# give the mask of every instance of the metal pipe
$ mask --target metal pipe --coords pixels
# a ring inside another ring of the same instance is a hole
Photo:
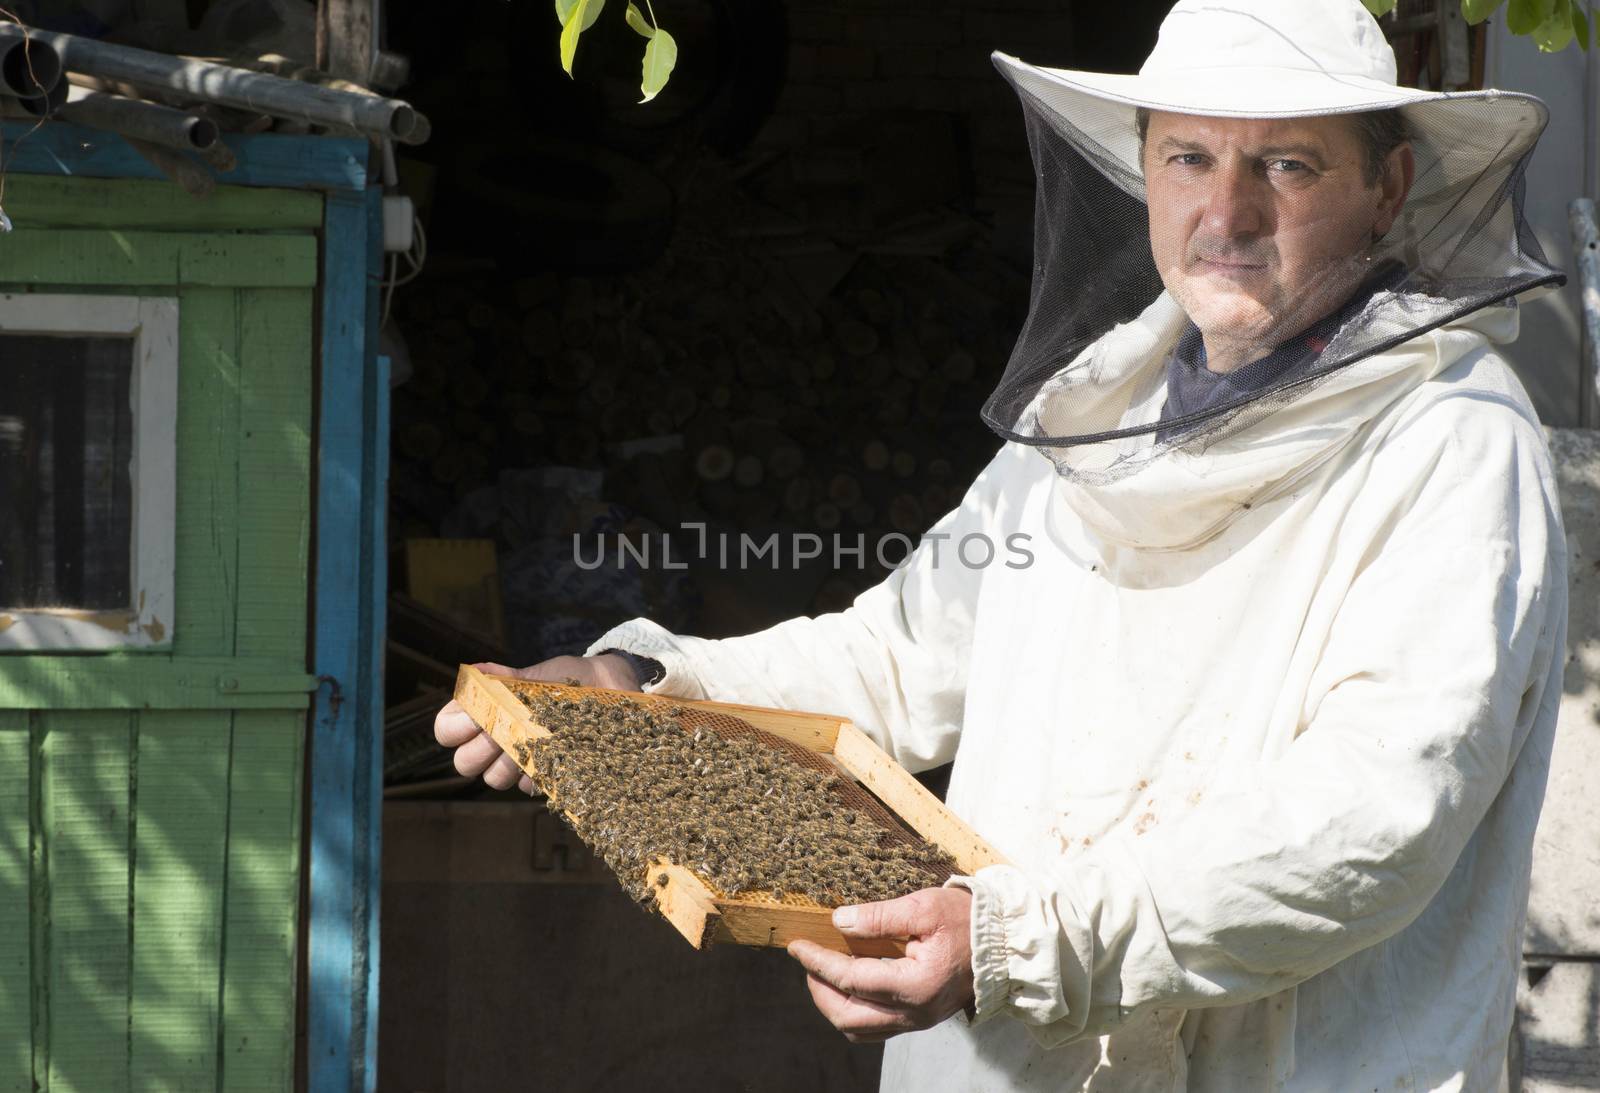
[[[218,142],[218,126],[211,120],[158,104],[78,87],[70,87],[67,104],[57,110],[55,116],[62,120],[111,131],[164,147],[182,150],[203,151]]]
[[[47,95],[60,81],[63,68],[60,57],[56,50],[36,37],[18,35],[0,39],[0,89],[21,98]]]
[[[212,103],[195,104],[180,94],[152,89],[142,89],[126,82],[107,79],[74,72],[67,72],[64,79],[74,87],[120,95],[126,98],[155,102],[204,117],[214,122],[225,131],[252,134],[270,130],[274,120],[270,115],[254,111],[244,111]]]
[[[42,95],[26,97],[6,96],[8,102],[16,104],[17,112],[12,116],[20,116],[38,118],[47,118],[53,116],[65,102],[68,96],[68,85],[60,81],[50,91]]]
[[[56,32],[29,30],[0,22],[0,39],[28,36],[55,47],[66,70],[182,94],[193,98],[317,124],[348,126],[369,135],[407,141],[416,125],[416,113],[405,101],[333,90],[218,64],[177,57]]]
[[[1579,276],[1579,286],[1584,335],[1587,351],[1584,363],[1590,382],[1600,397],[1600,228],[1597,224],[1595,202],[1588,198],[1577,198],[1569,205],[1569,224],[1574,254]]]

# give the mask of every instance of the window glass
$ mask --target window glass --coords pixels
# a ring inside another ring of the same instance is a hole
[[[130,397],[134,342],[131,337],[0,334],[0,571],[0,607],[114,610],[131,608],[132,456],[133,422]]]

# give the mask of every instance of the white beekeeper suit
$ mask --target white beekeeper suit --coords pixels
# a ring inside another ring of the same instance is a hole
[[[595,641],[661,661],[655,692],[848,715],[911,771],[954,761],[947,804],[1009,860],[953,882],[971,889],[976,1013],[887,1043],[882,1086],[890,1090],[1487,1090],[1503,1080],[1535,829],[1561,690],[1566,612],[1565,546],[1545,440],[1524,392],[1493,346],[1516,336],[1518,309],[1506,298],[1417,322],[1409,340],[1391,338],[1197,445],[1169,445],[1125,475],[1114,458],[1045,442],[1073,412],[1061,379],[1083,363],[1121,405],[1118,421],[1145,445],[1162,402],[1160,378],[1187,319],[1165,293],[1029,389],[1008,415],[1016,433],[906,564],[843,611],[720,642],[673,635],[640,619]],[[1414,316],[1436,301],[1419,281],[1376,299]]]

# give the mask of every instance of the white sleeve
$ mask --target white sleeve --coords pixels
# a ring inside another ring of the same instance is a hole
[[[602,635],[587,652],[619,648],[661,661],[666,675],[647,689],[683,698],[720,700],[834,714],[849,718],[909,770],[923,770],[953,759],[963,714],[971,638],[983,568],[965,564],[959,546],[966,536],[985,536],[994,547],[994,564],[1006,564],[1008,547],[1001,495],[1018,491],[1043,460],[1029,449],[1008,444],[976,479],[958,506],[927,532],[908,560],[842,612],[792,619],[750,636],[713,640],[675,635],[642,618],[627,622]],[[965,552],[968,559],[982,561],[986,545],[974,544]]]
[[[1560,699],[1567,594],[1565,546],[1543,437],[1534,423],[1500,409],[1473,414],[1435,404],[1441,427],[1400,431],[1376,457],[1365,490],[1373,537],[1341,605],[1311,682],[1298,736],[1280,758],[1264,762],[1195,806],[1182,824],[1162,824],[1135,836],[1122,826],[1073,861],[1035,871],[1002,864],[952,882],[971,889],[978,1020],[1004,1013],[1021,1020],[1048,1046],[1105,1032],[1140,1006],[1187,1008],[1238,1004],[1284,990],[1399,932],[1429,905],[1520,758],[1529,765],[1548,760],[1542,746],[1522,747],[1535,725],[1547,732]],[[1538,807],[1534,794],[1517,797],[1519,807]]]

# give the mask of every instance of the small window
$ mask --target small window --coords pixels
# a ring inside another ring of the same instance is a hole
[[[0,293],[0,581],[0,650],[103,649],[170,645],[173,595],[177,302],[171,298]]]

